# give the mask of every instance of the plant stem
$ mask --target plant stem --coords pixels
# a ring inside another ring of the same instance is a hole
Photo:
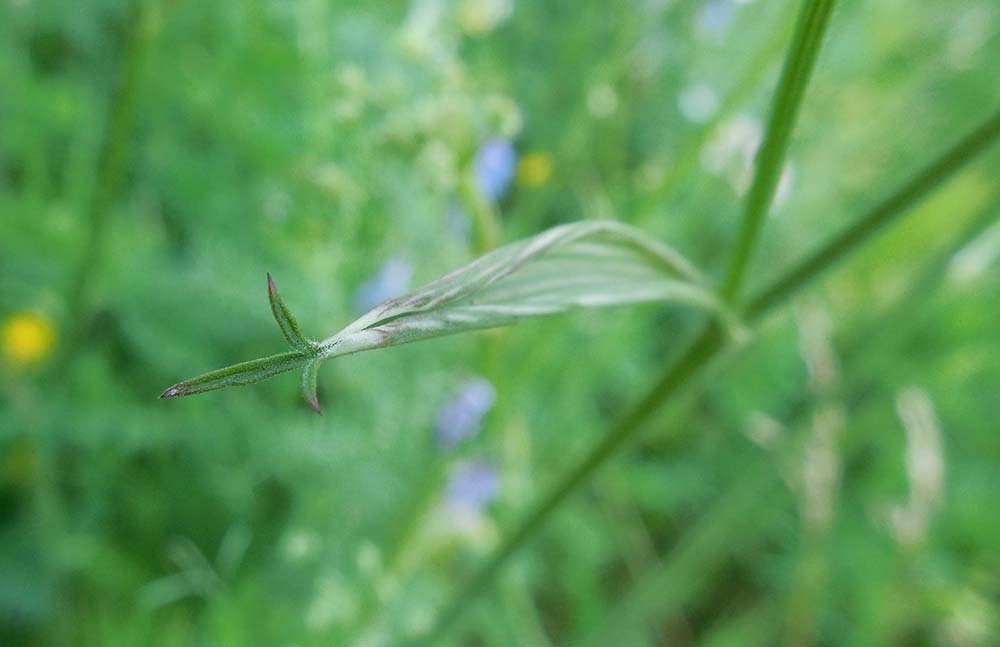
[[[84,212],[84,220],[87,225],[82,252],[67,294],[67,309],[69,329],[62,353],[64,358],[72,355],[83,337],[91,304],[94,279],[98,276],[104,249],[110,209],[120,191],[131,141],[141,79],[148,51],[160,25],[150,0],[132,0],[125,28],[126,33],[117,77],[108,105],[104,132],[98,153],[96,175],[90,197]]]
[[[662,207],[667,199],[673,196],[678,187],[684,184],[695,168],[705,146],[717,129],[734,111],[743,106],[752,91],[760,87],[762,81],[772,68],[775,60],[782,50],[781,46],[791,30],[791,25],[786,26],[782,9],[779,24],[774,24],[774,32],[765,36],[753,55],[748,60],[739,77],[715,113],[682,147],[672,162],[661,186],[645,199],[630,222],[639,226],[646,225],[658,207]]]
[[[844,363],[856,359],[864,359],[873,354],[863,353],[864,349],[873,347],[875,343],[888,335],[892,337],[890,343],[899,343],[901,337],[905,337],[906,329],[892,324],[917,311],[947,277],[948,267],[953,257],[1000,218],[1000,195],[995,195],[986,205],[980,208],[976,214],[950,242],[926,262],[909,283],[904,293],[891,303],[877,318],[855,328],[848,333],[839,344],[839,355]],[[917,317],[908,317],[904,320],[914,324]]]
[[[654,608],[662,617],[667,609],[677,609],[684,599],[690,599],[691,589],[699,585],[685,587],[683,583],[693,581],[679,575],[694,572],[701,578],[710,568],[711,562],[720,560],[722,547],[717,543],[708,548],[700,533],[719,522],[721,533],[731,536],[737,523],[745,524],[738,534],[742,541],[749,526],[760,527],[760,519],[750,516],[757,499],[737,493],[760,489],[764,479],[775,480],[773,464],[783,462],[771,456],[750,461],[733,492],[720,499],[674,548],[672,560],[664,560],[647,574],[609,613],[605,626],[598,633],[589,628],[574,644],[601,644],[596,638],[605,637],[628,620],[634,625],[643,620],[642,613]],[[851,336],[851,341],[839,355],[845,369],[867,355],[861,351],[880,338],[881,331],[896,330],[895,339],[900,342],[899,330],[890,325],[932,292],[944,277],[950,258],[994,222],[997,218],[998,201],[994,199],[976,213],[954,238],[918,271],[904,294],[884,311],[859,326]],[[790,432],[772,452],[787,458],[801,450],[799,428],[806,424],[807,414],[830,395],[811,392],[800,400],[801,404],[779,419]],[[838,396],[838,400],[860,406],[864,397],[878,387],[865,379],[864,385],[855,385]],[[743,496],[739,516],[722,517],[731,497]],[[691,551],[700,551],[700,559],[693,564],[688,564]],[[866,373],[877,373],[878,369],[867,368]],[[665,599],[663,591],[670,592]]]
[[[427,644],[444,635],[476,595],[480,594],[510,557],[526,543],[560,505],[584,483],[633,436],[643,424],[677,392],[699,374],[723,347],[724,337],[717,325],[709,324],[703,332],[667,370],[639,402],[567,476],[563,478],[501,545],[483,568],[452,600],[428,635]],[[980,126],[964,137],[900,188],[865,214],[845,232],[824,245],[750,300],[746,312],[747,320],[756,320],[785,302],[807,285],[810,280],[844,259],[940,184],[981,153],[1000,136],[1000,109]]]
[[[939,185],[970,160],[978,155],[1000,135],[1000,109],[913,177],[899,189],[874,207],[862,218],[782,274],[779,278],[749,301],[745,315],[752,320],[779,304],[855,250],[866,240],[901,216],[907,208]]]
[[[854,375],[871,373],[880,374],[880,369],[868,367],[874,354],[865,351],[876,346],[888,336],[888,343],[896,348],[911,335],[911,329],[919,324],[918,318],[906,315],[920,310],[944,280],[950,260],[964,247],[981,234],[1000,217],[1000,196],[995,196],[948,244],[925,263],[909,282],[904,292],[881,311],[850,328],[833,342],[841,367],[841,373]],[[814,396],[808,393],[799,395],[775,417],[790,427],[798,425],[813,405]],[[865,380],[858,384],[855,376],[855,382],[839,397],[842,401],[854,403],[863,396],[870,396],[879,387],[877,382]]]
[[[835,0],[808,0],[800,15],[791,47],[784,63],[777,90],[774,97],[764,140],[755,160],[756,171],[744,207],[740,231],[732,253],[721,293],[724,302],[732,303],[738,298],[767,213],[777,187],[793,129],[835,4]]]

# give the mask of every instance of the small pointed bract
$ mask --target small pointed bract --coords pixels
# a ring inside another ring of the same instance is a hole
[[[294,317],[285,304],[278,291],[271,275],[267,272],[268,292],[269,300],[273,315],[287,341],[294,348],[307,352],[315,349],[315,344],[303,335]]]
[[[303,368],[301,380],[301,389],[302,395],[307,404],[318,414],[323,414],[318,400],[317,389],[317,375],[319,366],[322,361],[318,358],[314,358],[306,362]]]

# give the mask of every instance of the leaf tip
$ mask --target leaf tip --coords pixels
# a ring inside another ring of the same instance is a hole
[[[174,385],[168,388],[162,393],[160,394],[159,398],[169,398],[187,395],[186,384],[182,382]]]
[[[277,289],[272,277],[268,271],[266,274],[267,278],[269,297],[274,298],[277,294]]]
[[[322,410],[317,396],[314,395],[310,398],[306,398],[307,403],[317,414],[322,415]]]

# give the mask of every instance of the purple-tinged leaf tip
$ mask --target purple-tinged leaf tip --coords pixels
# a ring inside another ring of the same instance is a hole
[[[306,362],[301,377],[301,391],[304,401],[318,414],[322,414],[317,392],[317,374],[320,361],[314,359]]]
[[[272,277],[269,272],[266,273],[268,286],[269,295],[272,297],[277,294],[277,289]]]
[[[180,396],[187,395],[184,383],[180,383],[170,387],[163,392],[159,397],[162,398],[168,398]]]
[[[322,415],[321,407],[317,397],[313,397],[305,400],[307,403],[317,414]]]

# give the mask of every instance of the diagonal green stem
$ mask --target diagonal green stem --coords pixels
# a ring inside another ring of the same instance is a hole
[[[599,644],[625,622],[637,623],[654,610],[662,618],[692,596],[708,571],[731,551],[732,534],[738,526],[740,540],[745,540],[748,529],[762,527],[761,520],[771,509],[762,514],[753,507],[765,498],[757,493],[767,481],[776,480],[774,455],[764,460],[756,460],[741,471],[740,483],[697,522],[673,550],[671,558],[663,560],[638,582],[608,614],[602,630],[596,632],[589,626],[574,644]],[[914,333],[893,325],[907,314],[916,311],[944,279],[951,258],[998,219],[1000,203],[995,197],[977,212],[953,239],[924,263],[901,297],[873,318],[869,318],[852,331],[838,356],[842,364],[842,371],[854,374],[858,369],[856,365],[870,355],[861,351],[873,346],[890,331],[896,344]],[[787,414],[779,417],[787,429],[796,430],[806,424],[805,417],[823,402],[823,396],[810,390],[802,396]],[[858,406],[879,389],[870,379],[862,379],[861,384],[853,384],[837,399],[849,406]],[[798,450],[798,433],[784,438],[775,450],[781,457]],[[862,367],[863,377],[880,371],[876,366]],[[734,499],[740,502],[732,510]]]
[[[840,261],[843,257],[857,249],[859,245],[901,216],[907,208],[952,175],[971,159],[977,156],[995,140],[1000,132],[1000,110],[992,115],[933,162],[915,175],[898,190],[878,204],[864,217],[802,260],[749,301],[745,311],[748,318],[755,318],[782,302],[809,282]]]
[[[133,134],[139,96],[139,91],[146,59],[162,23],[156,20],[153,3],[141,0],[130,3],[125,40],[122,46],[121,60],[108,106],[106,120],[96,163],[97,168],[91,194],[82,216],[86,224],[83,247],[66,296],[69,328],[58,366],[77,351],[82,341],[93,294],[94,283],[98,275],[105,250],[110,208],[121,189]]]
[[[783,168],[784,161],[803,98],[828,26],[835,0],[808,0],[800,15],[791,47],[785,60],[777,90],[774,97],[764,140],[755,160],[755,174],[744,205],[740,231],[731,256],[721,294],[725,302],[733,302],[738,298],[767,213],[775,193]]]
[[[650,417],[702,371],[724,346],[724,338],[717,325],[710,325],[667,370],[640,401],[568,475],[561,480],[502,544],[488,562],[466,586],[462,587],[442,613],[429,635],[428,644],[445,634],[477,595],[482,593],[495,575],[516,552],[544,525],[545,521],[630,439]],[[965,136],[888,197],[869,211],[843,233],[822,246],[749,301],[746,315],[749,320],[756,320],[778,307],[804,288],[811,279],[829,269],[860,248],[887,225],[902,215],[933,190],[980,154],[1000,136],[1000,109],[981,125]]]
[[[904,294],[900,296],[883,311],[855,326],[834,342],[841,365],[841,373],[855,375],[860,370],[869,370],[858,366],[874,354],[863,352],[891,336],[889,343],[898,345],[907,336],[909,327],[915,325],[914,317],[906,317],[910,313],[919,312],[924,302],[929,300],[944,279],[951,259],[963,248],[1000,218],[1000,195],[995,195],[946,246],[935,253],[909,283]],[[793,400],[777,417],[791,427],[799,423],[813,401],[813,394],[803,394]],[[867,380],[860,384],[851,385],[850,393],[872,393],[871,385]],[[844,396],[844,401],[854,401],[853,397]]]
[[[752,91],[760,87],[762,81],[772,68],[793,26],[784,19],[785,10],[781,8],[779,12],[781,20],[774,27],[773,33],[767,33],[753,55],[749,57],[738,80],[730,90],[717,111],[681,148],[670,168],[661,186],[646,198],[632,219],[633,224],[642,226],[646,225],[656,209],[663,206],[666,200],[674,196],[675,191],[685,183],[695,169],[705,146],[721,124],[736,110],[745,104]]]

